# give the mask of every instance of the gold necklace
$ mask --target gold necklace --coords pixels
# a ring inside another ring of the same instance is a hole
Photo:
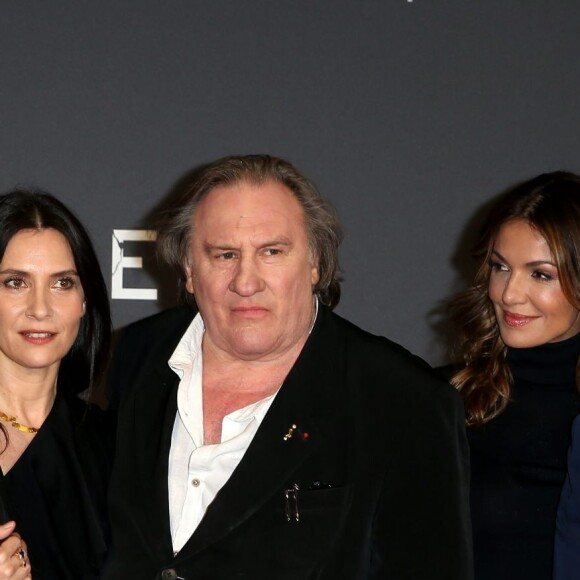
[[[29,433],[33,434],[38,432],[38,429],[33,427],[28,426],[21,423],[16,420],[16,417],[8,415],[0,410],[0,420],[8,423],[14,428],[20,431],[25,433]]]

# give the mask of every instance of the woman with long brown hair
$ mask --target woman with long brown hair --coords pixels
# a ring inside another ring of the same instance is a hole
[[[555,522],[559,494],[566,472],[566,457],[572,420],[580,411],[579,381],[580,329],[580,176],[560,171],[541,175],[512,188],[499,197],[487,216],[474,252],[478,267],[472,286],[452,301],[451,313],[456,339],[454,351],[458,368],[450,380],[463,394],[471,452],[472,472],[471,498],[474,540],[476,580],[496,580],[520,578],[546,580],[551,579]]]

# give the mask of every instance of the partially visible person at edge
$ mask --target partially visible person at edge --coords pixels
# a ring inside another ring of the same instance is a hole
[[[554,563],[554,573],[553,580],[577,580],[580,576],[580,415],[573,421],[572,434],[572,441],[568,455],[568,473],[562,490],[556,523],[556,529]]]
[[[449,385],[438,379],[427,365],[396,344],[363,331],[332,312],[340,293],[337,253],[342,231],[333,210],[307,179],[285,160],[262,155],[223,158],[197,171],[180,201],[165,216],[158,238],[162,255],[178,270],[186,298],[198,306],[198,316],[190,307],[166,311],[126,329],[117,352],[109,385],[113,393],[125,392],[120,407],[116,458],[111,485],[110,504],[113,544],[105,579],[314,580],[467,580],[472,577],[468,495],[468,464],[462,400]]]
[[[31,570],[34,580],[91,580],[97,578],[106,553],[108,534],[106,519],[106,488],[112,460],[112,432],[99,409],[91,407],[79,397],[94,385],[108,358],[111,327],[107,292],[95,253],[86,231],[74,215],[58,200],[45,192],[15,191],[0,196],[0,514],[3,524],[0,528],[0,578],[30,578]]]
[[[573,417],[580,412],[577,365],[580,352],[580,178],[571,173],[560,171],[541,175],[507,190],[491,207],[474,250],[477,269],[472,286],[451,302],[451,316],[456,334],[455,354],[459,365],[451,380],[463,396],[466,409],[472,468],[471,485],[471,502],[476,580],[549,580],[552,575],[554,533],[559,493],[566,474],[566,456]]]

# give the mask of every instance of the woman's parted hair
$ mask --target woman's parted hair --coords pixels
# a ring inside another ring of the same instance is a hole
[[[482,424],[495,417],[504,410],[509,401],[510,387],[512,380],[506,360],[507,349],[501,338],[493,307],[488,295],[488,285],[490,274],[490,260],[495,240],[501,227],[509,221],[523,220],[545,238],[557,267],[563,294],[573,307],[580,310],[580,176],[569,172],[558,171],[543,174],[510,188],[500,196],[489,211],[473,251],[477,269],[472,286],[452,300],[449,307],[450,317],[456,333],[453,351],[457,362],[463,367],[453,375],[451,381],[462,393],[466,409],[468,424]],[[577,369],[577,384],[580,384],[580,360]]]
[[[161,212],[157,227],[158,233],[157,246],[159,255],[179,274],[181,298],[188,302],[194,302],[194,297],[185,290],[186,273],[184,268],[189,256],[195,212],[200,202],[217,186],[231,186],[241,182],[246,182],[259,185],[271,181],[282,184],[287,187],[298,201],[304,213],[306,230],[312,259],[318,262],[319,279],[313,291],[323,303],[333,308],[339,303],[341,276],[338,261],[338,248],[342,240],[342,229],[334,208],[320,194],[312,182],[298,172],[294,166],[282,159],[265,155],[243,155],[226,157],[201,167],[193,173],[182,193],[169,208]]]
[[[0,196],[0,261],[2,260],[8,244],[15,234],[23,230],[38,230],[53,229],[62,234],[69,244],[83,290],[86,304],[85,313],[81,320],[78,334],[70,350],[64,358],[59,370],[58,389],[65,394],[77,394],[93,387],[96,381],[104,371],[108,361],[111,335],[111,321],[108,294],[97,257],[90,239],[85,229],[76,216],[60,201],[46,192],[17,189]]]

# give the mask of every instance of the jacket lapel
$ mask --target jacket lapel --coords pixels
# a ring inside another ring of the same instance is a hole
[[[320,447],[329,436],[337,400],[333,393],[341,381],[340,365],[336,364],[336,357],[340,357],[336,333],[328,331],[332,315],[321,306],[315,326],[302,352],[288,375],[239,465],[210,506],[195,532],[175,559],[176,564],[219,540],[250,517],[268,500],[287,486],[289,479],[303,461]],[[291,438],[283,439],[293,425],[297,425]]]
[[[141,479],[134,491],[142,495],[137,504],[148,507],[135,516],[142,519],[142,528],[149,538],[149,543],[158,553],[161,560],[166,560],[173,552],[170,528],[168,490],[168,463],[172,432],[177,410],[177,397],[178,377],[169,367],[167,362],[181,336],[180,334],[174,343],[159,358],[160,363],[155,367],[146,386],[135,394],[134,405],[134,437],[140,452],[137,458],[137,476]]]

